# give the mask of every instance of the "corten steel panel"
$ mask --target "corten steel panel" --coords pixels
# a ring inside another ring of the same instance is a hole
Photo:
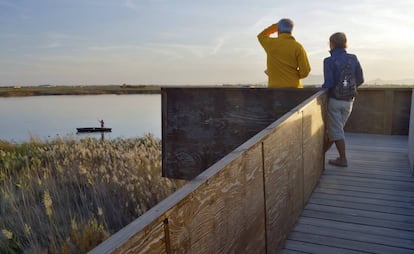
[[[316,92],[318,89],[287,89],[265,88],[162,88],[162,122],[163,176],[181,179],[192,179],[220,159],[254,135],[263,129]]]
[[[360,88],[358,92],[351,115],[345,127],[345,131],[350,132],[368,133],[372,134],[399,135],[408,135],[408,130],[410,110],[411,89],[405,88]]]

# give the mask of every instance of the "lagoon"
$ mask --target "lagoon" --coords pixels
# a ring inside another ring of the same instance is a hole
[[[74,95],[15,97],[6,97],[0,98],[0,139],[12,142],[20,142],[29,141],[31,137],[44,140],[60,137],[68,137],[81,138],[87,136],[92,136],[101,137],[101,134],[77,134],[76,128],[81,127],[96,127],[100,126],[98,120],[103,119],[106,127],[112,128],[112,132],[105,134],[105,139],[122,138],[131,138],[141,136],[150,133],[156,137],[161,138],[161,94],[135,94],[133,95]]]

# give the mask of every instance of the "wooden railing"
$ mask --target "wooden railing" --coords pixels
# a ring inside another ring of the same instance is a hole
[[[373,88],[368,87],[360,89],[354,105],[354,109],[344,129],[348,132],[352,132],[376,134],[395,135],[409,135],[408,155],[412,174],[414,175],[414,102],[413,89],[408,87],[390,88],[383,88],[379,87]]]
[[[95,248],[91,253],[277,253],[310,196],[324,167],[323,141],[325,136],[324,115],[327,98],[325,91],[319,91],[292,109],[283,114],[280,118],[233,150],[190,181],[185,186]],[[346,131],[367,133],[409,135],[409,155],[412,169],[414,162],[414,113],[414,97],[411,89],[366,88],[360,90],[351,116],[346,127]]]
[[[176,88],[162,88],[162,160],[163,176],[171,178],[190,180],[205,170],[253,136],[316,93],[318,89],[270,88],[233,88],[195,87],[189,88],[180,87]]]
[[[325,133],[324,118],[327,96],[325,91],[319,91],[288,112],[208,168],[175,193],[164,200],[91,251],[90,253],[262,253],[278,253],[289,232],[310,196],[324,168],[324,159],[323,146]]]
[[[352,132],[389,135],[408,135],[409,129],[410,115],[412,88],[406,88],[402,87],[396,88],[366,87],[362,86],[355,101],[352,113],[345,127],[346,132]]]

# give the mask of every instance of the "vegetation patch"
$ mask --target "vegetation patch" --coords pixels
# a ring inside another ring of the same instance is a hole
[[[161,177],[161,141],[151,135],[133,139],[121,139],[102,141],[92,138],[78,140],[65,138],[42,142],[34,140],[26,143],[16,144],[0,141],[0,253],[85,253],[135,219],[182,186],[185,182]]]
[[[131,85],[124,84],[120,86],[114,85],[92,86],[42,86],[4,87],[0,87],[0,97],[8,97],[31,96],[61,95],[89,95],[112,94],[120,94],[118,95],[127,94],[159,94],[161,90],[160,86]]]

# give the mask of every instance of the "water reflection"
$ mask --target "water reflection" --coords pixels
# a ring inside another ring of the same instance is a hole
[[[151,133],[161,138],[161,95],[91,95],[81,96],[77,96],[47,96],[25,97],[0,98],[0,139],[18,142],[29,140],[31,136],[41,139],[47,139],[57,137],[69,137],[76,138],[88,136],[110,139],[115,138],[125,138],[141,136],[147,133]],[[105,125],[112,128],[112,132],[101,135],[101,133],[90,133],[78,136],[76,128],[86,126],[96,126],[101,119],[105,120]]]

